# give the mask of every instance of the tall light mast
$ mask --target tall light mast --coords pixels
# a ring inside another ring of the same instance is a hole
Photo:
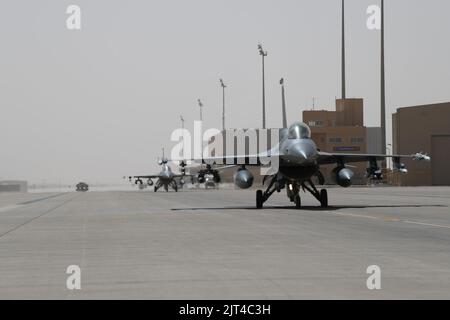
[[[260,54],[262,58],[262,103],[263,125],[263,129],[266,129],[266,114],[265,109],[266,111],[265,104],[265,58],[268,54],[267,51],[264,51],[261,44],[258,44],[259,55]]]
[[[225,90],[226,86],[223,81],[224,80],[220,79],[220,83],[222,88],[222,130],[225,131]]]

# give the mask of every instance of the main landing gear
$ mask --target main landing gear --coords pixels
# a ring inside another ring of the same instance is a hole
[[[270,197],[275,191],[279,192],[284,186],[284,184],[277,181],[277,176],[273,176],[265,192],[261,190],[257,190],[256,195],[256,208],[261,209],[263,205]],[[312,194],[320,203],[322,208],[328,207],[328,196],[326,188],[318,191],[314,184],[311,180],[301,182],[301,186],[304,191],[306,190]],[[291,189],[295,190],[294,195],[290,196],[291,202],[293,202],[296,208],[301,208],[301,198],[299,194],[298,185]]]
[[[320,203],[322,208],[324,208],[328,207],[328,197],[327,190],[325,189],[321,189],[320,192],[317,189],[311,180],[307,180],[309,181],[304,181],[302,184],[303,189],[309,191]]]

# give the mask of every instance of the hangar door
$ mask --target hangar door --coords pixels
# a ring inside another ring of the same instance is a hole
[[[438,186],[450,186],[450,135],[443,136],[432,136],[431,155],[432,159],[431,161],[432,171],[432,184]]]

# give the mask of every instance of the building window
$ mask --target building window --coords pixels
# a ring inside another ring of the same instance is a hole
[[[333,138],[329,138],[329,142],[332,143],[342,143],[342,138],[338,137],[331,137]]]
[[[314,121],[309,121],[308,124],[310,127],[323,127],[324,123],[322,122],[324,121],[318,120]]]
[[[360,137],[352,137],[351,139],[351,143],[359,144],[364,142],[364,138]]]

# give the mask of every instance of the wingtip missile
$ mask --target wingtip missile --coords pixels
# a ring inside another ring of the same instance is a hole
[[[424,153],[420,152],[413,155],[413,160],[420,161],[431,161],[431,157],[429,155],[425,154],[422,154]]]

